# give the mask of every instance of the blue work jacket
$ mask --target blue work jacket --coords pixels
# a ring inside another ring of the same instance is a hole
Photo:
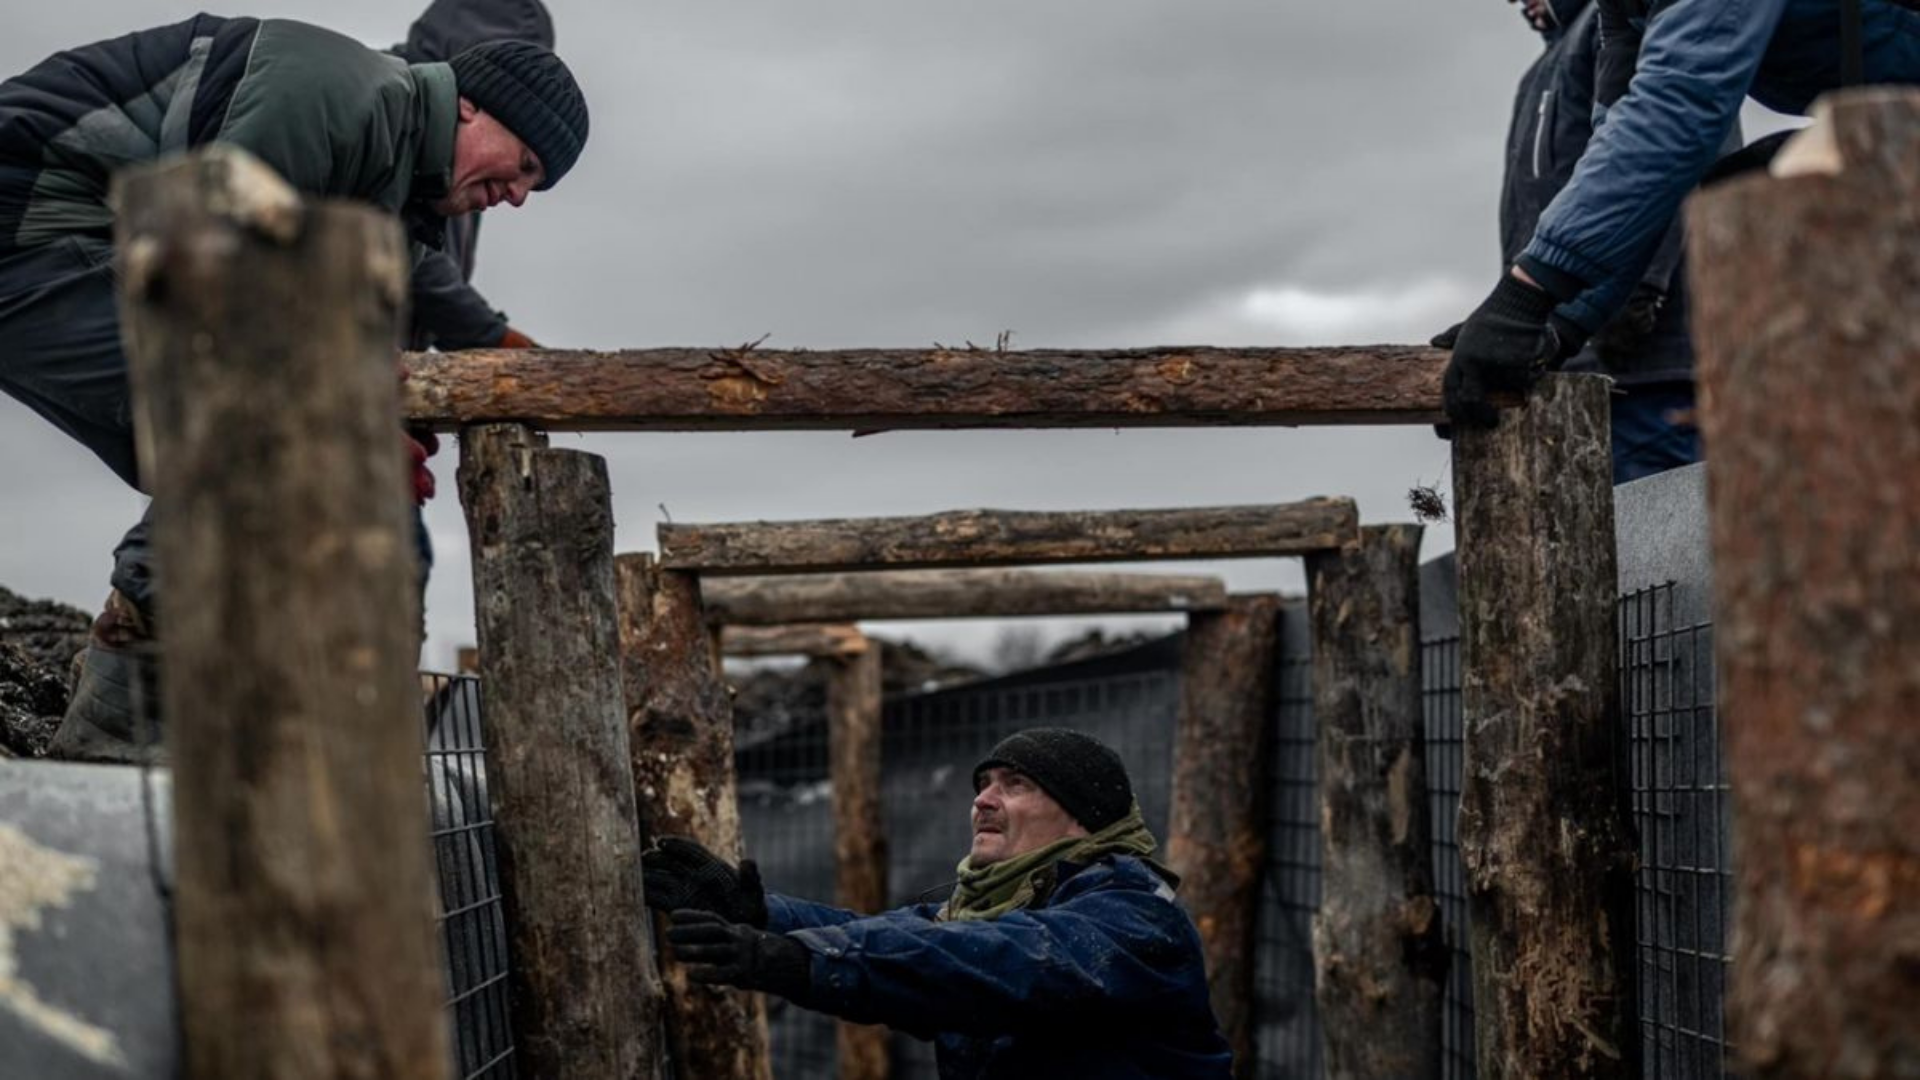
[[[942,1080],[1055,1077],[1091,1080],[1226,1080],[1232,1059],[1210,1007],[1200,940],[1191,919],[1174,902],[1171,888],[1143,862],[1125,856],[1108,856],[1082,868],[1063,863],[1059,882],[1040,904],[992,920],[935,922],[938,905],[916,905],[870,917],[771,893],[769,930],[791,934],[812,950],[811,989],[799,1004],[860,1023],[882,1024],[936,1044]]]
[[[1838,0],[1674,0],[1652,3],[1634,73],[1626,95],[1610,107],[1569,182],[1545,212],[1519,264],[1564,295],[1572,283],[1579,292],[1560,312],[1590,331],[1599,329],[1624,303],[1659,246],[1683,199],[1717,158],[1747,95],[1775,111],[1804,114],[1816,96],[1840,85],[1841,67]],[[1881,0],[1863,0],[1864,72],[1868,83],[1920,82],[1920,14]]]

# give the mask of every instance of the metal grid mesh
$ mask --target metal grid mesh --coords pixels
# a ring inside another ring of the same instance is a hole
[[[1257,1076],[1264,1078],[1316,1078],[1323,1075],[1322,1044],[1314,988],[1315,968],[1312,949],[1312,922],[1320,901],[1322,858],[1317,781],[1317,738],[1313,710],[1310,658],[1284,658],[1278,672],[1268,832],[1269,849],[1256,928],[1255,1012]]]
[[[506,931],[497,874],[497,854],[487,790],[478,681],[470,676],[425,675],[427,736],[426,769],[431,811],[431,835],[440,890],[441,913],[438,919],[444,945],[457,1074],[467,1080],[517,1077],[508,1008],[508,959]]]
[[[1426,640],[1422,646],[1422,694],[1425,748],[1431,815],[1434,884],[1451,953],[1443,1010],[1441,1076],[1447,1080],[1469,1080],[1476,1075],[1471,960],[1464,872],[1456,837],[1464,753],[1459,637],[1449,636]]]
[[[1729,959],[1726,950],[1727,913],[1731,892],[1728,791],[1715,707],[1711,625],[1677,620],[1674,586],[1669,583],[1623,595],[1619,609],[1621,699],[1626,713],[1632,805],[1639,845],[1636,922],[1639,1011],[1644,1075],[1653,1079],[1728,1076],[1724,1005]]]

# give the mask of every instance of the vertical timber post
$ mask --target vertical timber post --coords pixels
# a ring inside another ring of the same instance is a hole
[[[1736,882],[1729,997],[1730,1038],[1754,1078],[1920,1076],[1920,738],[1920,334],[1920,91],[1885,89],[1838,94],[1820,107],[1808,143],[1831,154],[1814,172],[1733,182],[1697,198],[1690,215],[1709,471],[1719,685],[1733,803]]]
[[[1313,924],[1317,995],[1329,1078],[1416,1080],[1440,1076],[1443,994],[1449,953],[1434,892],[1421,691],[1419,627],[1419,552],[1422,530],[1417,524],[1363,527],[1358,547],[1307,556],[1323,852],[1321,906]]]
[[[1632,849],[1625,794],[1618,785],[1617,581],[1607,379],[1588,375],[1549,375],[1521,408],[1505,410],[1493,430],[1455,428],[1453,445],[1462,622],[1464,770],[1458,837],[1469,899],[1478,1067],[1482,1080],[1553,1077],[1625,1077],[1634,1075]]]
[[[660,569],[649,554],[623,555],[617,561],[621,657],[630,744],[630,770],[637,788],[640,826],[649,843],[667,835],[691,838],[732,863],[740,860],[742,848],[735,770],[732,705],[720,666],[718,635],[708,627],[695,574]],[[757,993],[691,984],[682,965],[665,964],[667,1029],[679,1075],[711,1080],[771,1080],[764,996]]]
[[[663,1058],[658,1032],[659,998],[645,928],[634,795],[621,693],[613,569],[613,523],[605,462],[595,455],[547,448],[543,437],[519,425],[487,425],[464,431],[458,479],[470,531],[491,795],[510,945],[517,1061],[528,1075],[606,1078],[659,1076]]]
[[[1183,652],[1181,711],[1176,737],[1167,855],[1170,866],[1182,876],[1181,897],[1195,920],[1203,943],[1212,1005],[1234,1053],[1236,1077],[1253,1075],[1252,1007],[1256,912],[1267,847],[1266,811],[1280,598],[1270,595],[1232,597],[1224,610],[1190,614]]]
[[[869,638],[858,652],[822,661],[828,665],[827,710],[836,869],[836,901],[842,907],[865,914],[879,913],[887,906],[887,847],[881,803],[882,755],[882,644]],[[840,1080],[886,1080],[889,1072],[886,1028],[840,1022],[836,1028]]]
[[[155,497],[167,741],[175,774],[175,928],[187,1076],[441,1080],[452,1071],[433,909],[419,696],[416,579],[392,365],[409,266],[400,231],[381,213],[342,204],[305,203],[268,168],[238,152],[214,151],[127,174],[116,185],[124,316],[143,470]]]

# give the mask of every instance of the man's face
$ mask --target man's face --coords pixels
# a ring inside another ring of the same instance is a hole
[[[450,217],[483,210],[502,202],[518,207],[542,180],[545,172],[536,155],[510,130],[465,98],[460,99],[451,184],[447,195],[431,205],[434,212]]]
[[[1016,770],[993,766],[980,775],[980,785],[972,804],[973,837],[970,853],[972,867],[979,868],[1033,851],[1066,837],[1088,836],[1088,832],[1034,781]]]

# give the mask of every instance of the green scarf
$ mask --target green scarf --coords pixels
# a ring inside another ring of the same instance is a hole
[[[1177,886],[1178,876],[1149,857],[1157,848],[1156,840],[1145,824],[1136,801],[1124,818],[1089,836],[1064,838],[1036,850],[977,869],[971,866],[971,855],[957,864],[958,885],[936,917],[940,921],[992,920],[1040,901],[1057,883],[1059,862],[1085,865],[1105,855],[1122,854],[1140,858],[1170,883]]]

